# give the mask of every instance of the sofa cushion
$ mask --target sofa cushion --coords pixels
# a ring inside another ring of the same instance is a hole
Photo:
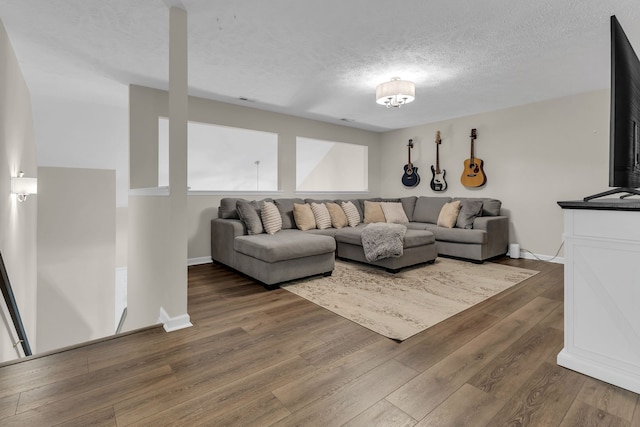
[[[453,228],[456,223],[460,209],[461,202],[459,200],[444,204],[438,217],[437,224],[438,226],[448,228]]]
[[[382,202],[380,203],[386,222],[388,223],[407,224],[409,221],[406,215],[404,208],[400,202],[395,203],[389,202]]]
[[[260,215],[260,205],[255,201],[249,202],[240,198],[236,204],[238,215],[247,228],[248,235],[262,234],[264,231]]]
[[[279,211],[273,202],[262,202],[261,217],[263,227],[266,233],[270,234],[274,234],[282,229],[282,218]]]
[[[309,234],[314,234],[334,237],[338,229],[331,227],[333,228],[319,229],[311,229],[303,232]]]
[[[345,227],[348,225],[348,220],[346,216],[342,207],[335,203],[329,202],[325,204],[330,215],[332,227],[337,229]]]
[[[386,222],[385,216],[383,211],[381,207],[381,202],[374,202],[366,200],[364,202],[364,223],[368,224],[369,223]]]
[[[436,243],[436,240],[434,234],[428,231],[420,230],[413,230],[407,229],[404,240],[404,248],[417,247]]]
[[[280,212],[282,219],[282,229],[289,229],[296,228],[295,221],[293,215],[293,207],[294,203],[304,204],[304,200],[299,198],[284,198],[280,199],[275,199],[274,202]]]
[[[316,224],[314,215],[309,204],[300,204],[294,203],[293,213],[295,222],[298,229],[303,230],[307,230],[316,228]]]
[[[486,244],[488,241],[488,236],[487,232],[483,230],[473,229],[450,228],[440,227],[434,224],[426,224],[427,230],[433,233],[437,241],[443,241],[470,244]]]
[[[421,196],[417,199],[413,215],[412,221],[431,223],[432,224],[436,224],[441,210],[445,203],[451,202],[451,198],[447,197],[431,197]]]
[[[400,201],[405,211],[405,213],[409,221],[413,221],[413,216],[417,199],[417,197],[415,196],[411,196],[409,197],[405,197],[400,199]]]
[[[273,235],[266,234],[238,236],[234,240],[234,249],[239,252],[257,259],[270,263],[300,258],[328,253],[335,251],[335,239],[329,236],[316,235],[308,233],[304,233],[297,230],[283,230]]]
[[[237,211],[237,201],[242,199],[234,198],[221,198],[220,205],[218,209],[218,218],[227,219],[240,219]]]
[[[479,200],[460,199],[461,204],[460,211],[457,218],[456,225],[454,225],[458,228],[469,229],[473,228],[473,223],[476,217],[481,216],[483,204],[483,201]]]
[[[500,200],[488,198],[454,198],[454,200],[462,200],[483,201],[482,216],[500,216],[501,202]]]
[[[318,203],[312,202],[310,206],[314,216],[317,229],[326,229],[331,227],[332,225],[331,221],[331,217],[327,208],[324,203]]]
[[[329,202],[333,202],[333,200],[327,199],[314,199],[306,198],[305,200],[304,198],[304,203],[308,203],[310,206],[312,203],[323,204]]]

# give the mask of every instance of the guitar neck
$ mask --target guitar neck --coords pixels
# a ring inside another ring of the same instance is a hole
[[[472,137],[471,141],[471,145],[470,158],[472,163],[473,163],[474,157],[474,141],[475,141]]]
[[[474,162],[474,157],[475,159],[474,152],[474,144],[477,136],[477,132],[475,128],[471,130],[471,136],[470,134],[471,142],[471,147],[470,160],[473,165]]]
[[[436,173],[439,174],[441,173],[439,165],[439,145],[441,144],[436,144],[437,149],[436,150]]]

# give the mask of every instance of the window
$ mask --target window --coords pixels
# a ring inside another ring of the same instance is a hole
[[[302,137],[298,137],[296,141],[296,191],[351,192],[368,191],[368,147],[363,145],[326,141]]]
[[[278,135],[273,133],[230,127],[194,122],[188,122],[188,185],[191,191],[278,191]],[[168,119],[160,117],[159,122],[159,186],[168,186],[168,152],[169,130]]]

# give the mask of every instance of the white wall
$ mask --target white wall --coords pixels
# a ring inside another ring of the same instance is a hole
[[[127,317],[123,329],[127,331],[148,326],[157,323],[159,316],[159,308],[163,305],[164,293],[162,285],[166,278],[166,248],[169,243],[168,232],[158,232],[170,224],[170,201],[168,197],[142,196],[132,196],[129,201],[128,214],[128,228],[135,231],[128,234],[128,251],[130,259],[130,265],[127,269]]]
[[[122,106],[98,104],[87,100],[67,99],[41,95],[34,95],[34,115],[38,165],[46,167],[60,167],[116,170],[117,206],[126,206],[128,194],[128,118],[126,88],[123,84]]]
[[[169,90],[167,103],[169,122],[169,193],[162,196],[145,196],[129,195],[128,258],[128,298],[130,303],[127,312],[133,316],[125,321],[125,329],[129,330],[153,324],[160,320],[167,331],[191,326],[187,312],[187,288],[188,282],[187,257],[187,126],[189,109],[187,51],[187,15],[185,10],[177,7],[170,7],[170,47]],[[144,144],[143,140],[136,137],[140,132],[140,124],[132,120],[130,124],[130,151],[139,155],[132,157],[130,172],[138,170],[139,166],[133,159],[154,157],[156,165],[152,169],[156,171],[155,180],[157,184],[158,142],[157,136],[151,144]],[[132,88],[130,95],[130,114],[144,110],[146,98]],[[155,116],[153,134],[157,135],[158,117],[153,112],[147,116]],[[148,298],[149,294],[155,294],[154,298]]]
[[[279,149],[278,153],[280,193],[246,193],[241,196],[250,199],[260,199],[266,197],[300,197],[331,198],[366,197],[361,194],[296,194],[295,148],[297,136],[365,145],[369,147],[369,190],[372,195],[378,194],[380,182],[380,159],[379,148],[380,134],[372,132],[322,122],[194,97],[189,97],[189,120],[206,123],[278,133]],[[158,117],[167,115],[168,98],[166,92],[154,89],[131,85],[130,99],[137,105],[130,113],[130,122],[132,122],[130,156],[132,168],[130,180],[132,188],[143,188],[157,185],[157,159]],[[210,221],[217,216],[217,209],[220,199],[227,195],[198,195],[191,194],[188,198],[188,234],[189,238],[188,259],[210,259]]]
[[[116,181],[116,205],[118,209],[118,229],[116,255],[116,266],[126,268],[127,250],[126,227],[126,209],[128,201],[129,177],[128,144],[128,125],[129,119],[127,105],[128,96],[127,85],[122,85],[122,94],[114,94],[123,98],[120,106],[100,104],[81,99],[68,99],[38,94],[34,94],[34,119],[38,166],[74,168],[103,169],[115,171]]]
[[[575,200],[608,189],[609,103],[609,90],[594,92],[404,129],[383,134],[381,156],[385,160],[381,165],[381,196],[416,195],[440,195],[429,188],[431,178],[430,165],[435,164],[435,132],[441,130],[440,167],[446,170],[449,187],[444,196],[491,197],[502,200],[503,212],[510,216],[510,241],[520,243],[522,248],[543,255],[554,255],[561,244],[563,231],[562,212],[555,202],[562,200]],[[473,127],[477,129],[476,156],[484,160],[487,185],[478,189],[464,188],[460,182],[464,160],[470,156],[470,131]],[[413,189],[406,189],[401,185],[402,167],[407,161],[407,140],[412,138],[415,145],[411,160],[419,169],[421,183]]]
[[[19,203],[15,196],[10,194],[10,178],[22,170],[29,177],[37,177],[31,98],[12,47],[2,22],[0,21],[0,98],[0,249],[32,350],[37,346],[36,335],[36,221],[38,196],[30,196],[25,202]],[[24,354],[14,349],[13,345],[17,340],[11,320],[3,302],[0,302],[0,362],[13,359]]]
[[[40,167],[39,172],[39,188],[37,248],[38,258],[38,316],[37,323],[38,353],[111,335],[115,332],[115,220],[115,170]]]

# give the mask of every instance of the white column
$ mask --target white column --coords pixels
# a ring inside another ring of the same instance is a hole
[[[187,250],[188,246],[187,183],[187,133],[188,111],[188,70],[187,35],[188,31],[186,11],[178,7],[170,7],[169,89],[169,152],[170,224],[168,252],[169,276],[165,284],[162,306],[167,318],[163,319],[166,330],[171,330],[191,326],[187,312]]]

